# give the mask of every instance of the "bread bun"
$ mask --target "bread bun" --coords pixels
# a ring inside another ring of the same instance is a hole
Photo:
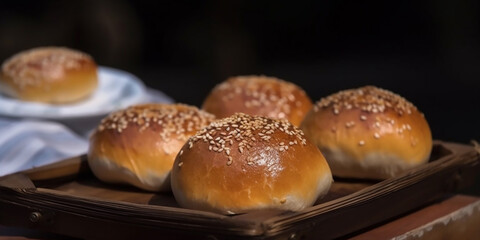
[[[175,157],[188,138],[193,135],[200,129],[206,126],[213,120],[214,116],[191,106],[180,104],[147,104],[132,106],[126,109],[115,112],[104,118],[90,139],[90,146],[88,154],[88,163],[94,174],[102,181],[116,183],[127,183],[148,191],[160,191],[169,190],[170,184],[168,177]]]
[[[239,76],[230,78],[215,87],[210,93],[205,100],[202,107],[205,111],[209,112],[220,118],[228,117],[237,112],[245,113],[251,115],[257,115],[280,119],[286,119],[296,126],[299,126],[306,114],[312,108],[312,102],[305,92],[299,87],[289,82],[272,77],[260,76]]]
[[[423,114],[419,112],[414,105],[398,95],[386,90],[370,86],[342,91],[319,100],[307,115],[301,126],[307,137],[315,143],[325,156],[332,170],[334,176],[353,178],[384,179],[395,176],[404,170],[428,161],[432,147],[432,138],[430,128]]]
[[[98,84],[96,64],[90,56],[84,53],[71,49],[59,47],[41,47],[21,52],[6,60],[3,64],[0,79],[0,92],[8,96],[22,100],[57,104],[73,102],[80,100],[89,96],[96,89]]]
[[[252,210],[274,208],[297,211],[312,205],[319,197],[327,193],[332,182],[332,176],[329,168],[323,156],[316,146],[305,139],[302,132],[286,120],[276,120],[258,116],[254,117],[241,113],[216,121],[190,138],[180,151],[173,166],[171,178],[172,184],[172,190],[177,201],[182,207],[210,211],[227,214],[241,213]]]

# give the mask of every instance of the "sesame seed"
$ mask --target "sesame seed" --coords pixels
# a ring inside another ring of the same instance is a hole
[[[379,133],[374,133],[374,137],[375,139],[379,139],[380,137]]]
[[[410,136],[410,142],[412,147],[415,147],[418,143],[418,139],[412,136],[411,138]]]
[[[361,115],[360,118],[363,122],[364,121],[368,119],[367,118],[365,115]]]
[[[178,165],[178,167],[182,167],[183,166],[183,162],[179,162]]]
[[[363,140],[361,140],[358,142],[359,146],[364,146],[365,145],[365,141]]]

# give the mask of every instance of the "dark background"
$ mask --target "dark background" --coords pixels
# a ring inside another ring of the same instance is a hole
[[[4,59],[19,51],[38,46],[57,45],[75,48],[91,54],[99,64],[129,71],[143,80],[148,86],[162,91],[177,101],[199,106],[212,87],[229,76],[244,74],[262,74],[274,76],[293,82],[304,88],[313,100],[344,89],[370,84],[391,90],[409,99],[427,116],[435,139],[467,143],[472,139],[480,140],[479,120],[480,58],[480,2],[475,0],[386,1],[339,0],[323,1],[160,1],[111,1],[107,0],[65,1],[19,1],[2,2],[0,6],[0,59]]]

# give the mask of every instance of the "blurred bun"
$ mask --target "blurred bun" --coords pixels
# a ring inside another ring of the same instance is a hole
[[[210,211],[227,214],[241,213],[253,210],[275,208],[296,211],[312,205],[321,196],[327,193],[332,183],[332,176],[329,168],[323,156],[315,145],[304,139],[303,132],[285,120],[276,120],[258,116],[254,117],[240,113],[227,118],[216,121],[190,138],[177,155],[172,171],[172,190],[177,201],[182,207]]]
[[[306,114],[312,108],[312,101],[301,88],[289,82],[272,77],[260,76],[239,76],[230,78],[215,87],[210,93],[205,100],[202,107],[206,111],[215,115],[219,118],[227,117],[238,112],[245,113],[251,115],[257,115],[280,119],[286,119],[296,126],[300,124]]]
[[[432,147],[432,138],[430,128],[423,114],[419,112],[414,105],[398,95],[386,90],[370,86],[360,88],[341,91],[320,100],[307,115],[301,126],[307,137],[315,143],[325,156],[335,176],[353,178],[384,179],[395,176],[405,170],[428,161]]]
[[[6,60],[3,64],[0,79],[0,92],[8,96],[25,101],[31,101],[58,104],[78,101],[87,97],[96,89],[98,84],[97,69],[97,65],[89,55],[75,50],[59,47],[41,47],[25,51],[19,53]]]
[[[88,154],[88,163],[94,174],[102,181],[116,183],[127,183],[143,189],[151,191],[167,190],[171,187],[168,178],[175,157],[188,138],[193,135],[200,129],[207,126],[215,117],[194,107],[180,104],[146,104],[134,106],[115,112],[104,118],[90,139],[90,146]]]

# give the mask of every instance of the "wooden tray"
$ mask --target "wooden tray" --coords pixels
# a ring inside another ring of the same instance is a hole
[[[471,146],[435,141],[430,163],[415,168],[397,177],[378,182],[372,181],[357,181],[345,179],[336,179],[328,195],[311,207],[299,212],[272,210],[229,216],[180,208],[171,193],[150,193],[126,186],[104,184],[96,179],[90,171],[84,156],[70,159],[51,165],[7,176],[0,178],[0,224],[31,228],[80,238],[135,239],[160,238],[165,239],[310,239],[327,239],[343,237],[392,218],[406,213],[473,183],[475,177],[480,171],[480,156],[477,149]]]

